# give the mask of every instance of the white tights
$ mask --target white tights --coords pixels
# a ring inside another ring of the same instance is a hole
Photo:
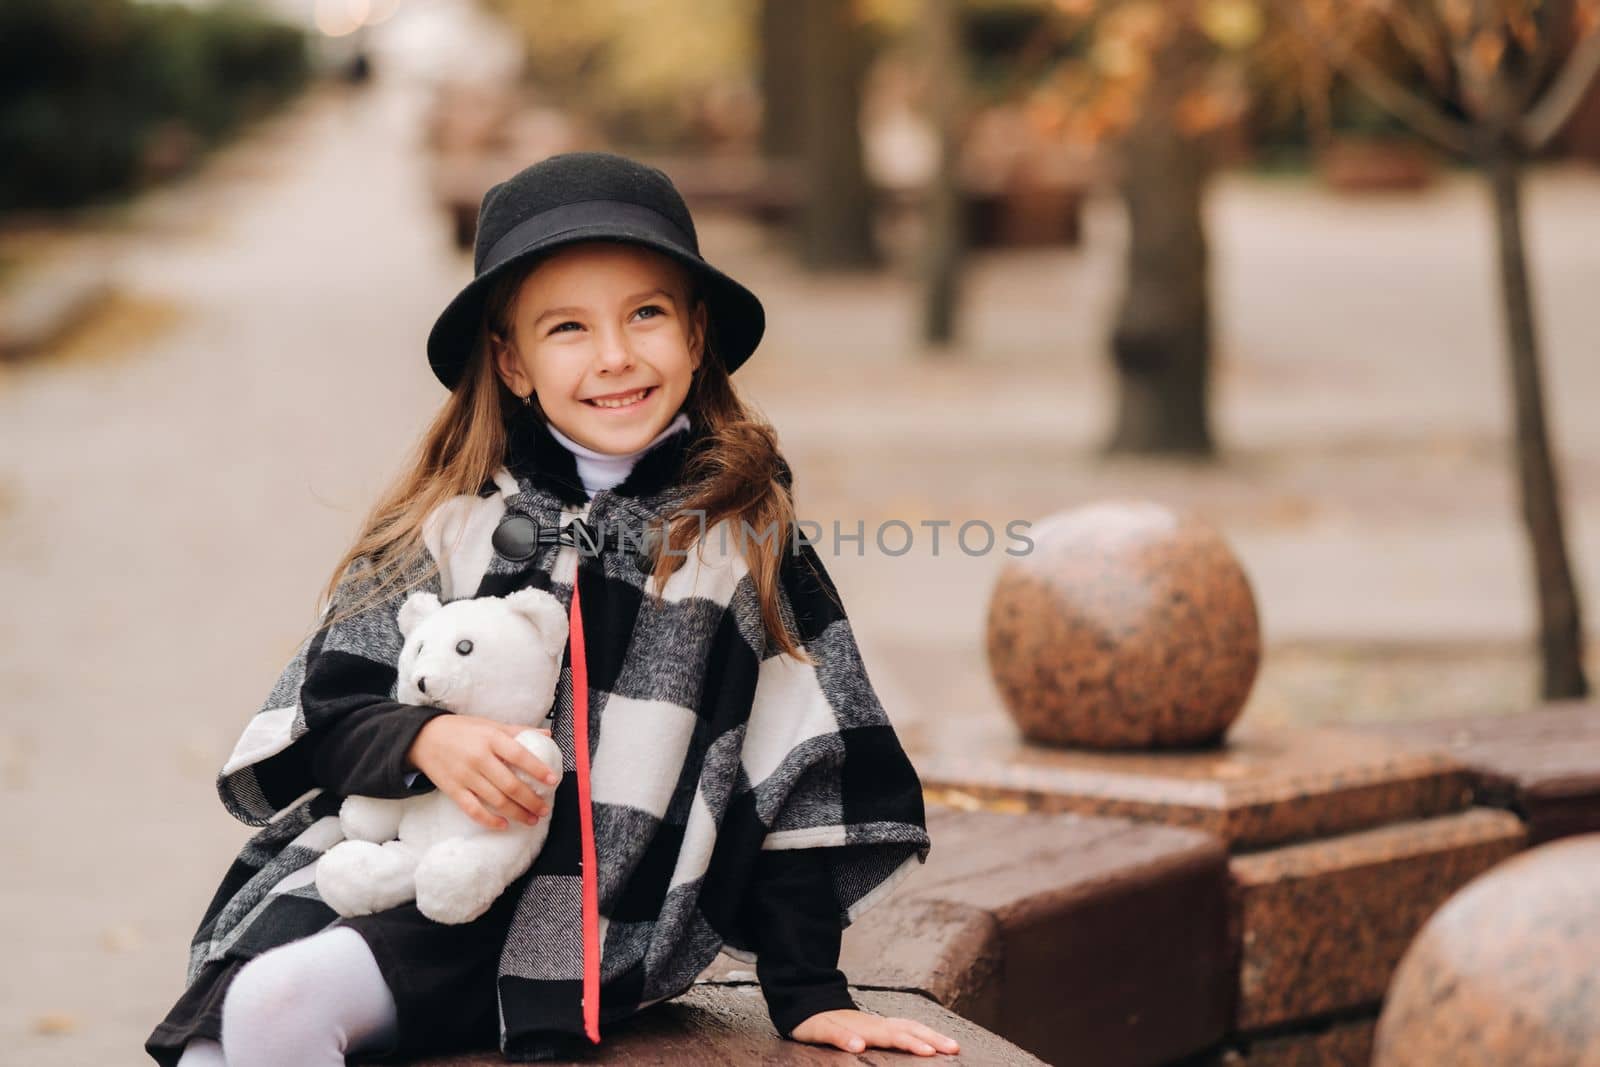
[[[344,1067],[346,1053],[383,1048],[396,1037],[396,1003],[365,940],[351,928],[337,926],[265,952],[239,970],[223,1001],[221,1044],[201,1037],[190,1040],[177,1067]]]

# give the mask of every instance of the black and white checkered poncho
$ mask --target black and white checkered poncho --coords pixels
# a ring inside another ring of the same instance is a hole
[[[741,895],[760,849],[825,848],[841,925],[851,922],[929,852],[920,786],[870,683],[832,583],[809,543],[782,557],[783,612],[816,665],[774,652],[762,626],[757,595],[734,538],[713,527],[663,588],[643,576],[634,553],[616,548],[618,529],[644,530],[681,507],[688,490],[677,481],[701,427],[670,436],[641,458],[625,482],[588,500],[570,455],[534,417],[514,423],[506,463],[478,496],[454,498],[429,520],[426,540],[442,571],[430,586],[443,600],[543,588],[569,607],[577,574],[586,651],[592,802],[600,923],[600,1020],[601,1026],[684,991],[721,950],[750,962],[754,938],[739,923]],[[340,837],[336,797],[316,789],[306,752],[325,722],[308,721],[298,697],[308,671],[348,680],[352,694],[395,696],[395,667],[402,644],[395,617],[397,601],[317,632],[285,668],[219,776],[218,790],[230,813],[261,830],[246,844],[212,902],[191,945],[189,980],[209,961],[249,956],[326,927],[336,916],[317,898],[311,866]],[[574,772],[570,645],[555,700],[553,735],[566,756],[548,840],[525,882],[501,954],[498,983],[502,1051],[513,1061],[547,1056],[565,1035],[583,1035],[578,802]],[[495,551],[494,531],[515,514],[551,533],[580,518],[607,543],[603,550],[549,542],[518,563]],[[317,704],[320,717],[336,714],[336,701]]]

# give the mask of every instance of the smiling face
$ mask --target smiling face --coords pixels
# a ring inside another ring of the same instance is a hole
[[[536,393],[539,405],[556,428],[583,445],[612,455],[633,452],[645,447],[680,411],[702,357],[707,315],[703,303],[689,307],[689,273],[671,258],[643,247],[613,242],[585,242],[558,249],[527,276],[512,303],[509,319],[510,343],[495,345],[495,365],[503,381],[518,397]]]

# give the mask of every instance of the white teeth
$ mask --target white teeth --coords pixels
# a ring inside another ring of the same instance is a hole
[[[648,389],[644,389],[624,397],[609,399],[590,399],[590,403],[603,407],[617,407],[626,406],[636,402],[644,396]]]

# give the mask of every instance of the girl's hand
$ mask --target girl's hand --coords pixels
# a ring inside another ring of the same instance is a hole
[[[517,768],[535,779],[554,785],[560,778],[514,738],[528,728],[475,716],[445,713],[430,720],[419,730],[406,758],[475,821],[489,829],[506,829],[513,818],[531,826],[548,811],[549,804],[512,771]]]
[[[913,1020],[880,1016],[856,1010],[829,1010],[812,1015],[793,1029],[793,1040],[822,1045],[832,1045],[848,1052],[859,1053],[870,1047],[899,1049],[923,1056],[931,1056],[940,1053],[951,1055],[959,1053],[959,1045],[955,1040]]]

